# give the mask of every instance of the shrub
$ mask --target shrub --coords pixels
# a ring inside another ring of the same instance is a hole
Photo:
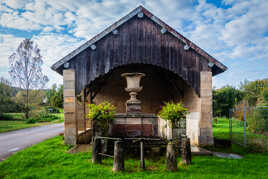
[[[255,133],[261,133],[267,131],[268,131],[268,109],[266,108],[255,108],[249,116],[248,119],[248,126],[249,130]]]
[[[101,132],[102,132],[106,133],[108,130],[110,122],[114,119],[115,111],[115,107],[111,104],[110,103],[105,101],[105,102],[98,104],[99,105],[93,104],[89,104],[89,112],[87,116],[89,119],[93,120],[94,129],[95,128],[101,130]]]
[[[159,113],[159,116],[165,120],[170,121],[171,121],[172,127],[173,128],[177,127],[177,123],[183,120],[185,121],[186,120],[186,116],[188,112],[188,109],[183,106],[181,102],[177,103],[169,102],[165,104],[165,105]]]
[[[113,120],[114,118],[115,111],[115,107],[111,104],[108,102],[104,102],[97,105],[95,104],[89,104],[89,109],[88,118],[94,120],[98,121],[107,120]]]
[[[5,113],[0,113],[0,120],[14,120],[13,116],[10,115]]]
[[[28,118],[26,121],[27,124],[32,124],[37,122],[38,121],[34,118]]]
[[[0,113],[0,120],[24,120],[25,118],[23,113]]]
[[[31,116],[27,121],[26,119],[26,123],[44,122],[50,122],[54,120],[58,120],[60,118],[50,113],[46,112],[46,110],[38,112],[33,113],[32,111],[30,116]]]
[[[37,116],[37,121],[40,122],[49,122],[55,120],[59,119],[58,118],[57,116],[50,114],[45,111],[41,111],[43,112],[40,112],[38,118]]]

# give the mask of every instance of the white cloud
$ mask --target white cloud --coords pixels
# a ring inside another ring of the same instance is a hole
[[[42,31],[45,32],[49,32],[54,30],[54,28],[50,26],[47,26],[43,28]]]
[[[5,13],[1,14],[0,19],[0,24],[1,26],[10,28],[26,30],[36,30],[41,28],[42,27],[38,24],[24,18],[17,14],[19,13],[16,12],[12,12],[14,13]]]
[[[2,4],[3,3],[10,7],[14,9],[23,9],[27,3],[27,0],[2,0]]]
[[[3,5],[3,4],[0,3],[0,14],[6,12],[12,12],[13,10],[12,9],[8,7]]]
[[[0,34],[0,76],[4,77],[7,79],[9,79],[8,68],[9,64],[9,60],[8,59],[11,54],[16,50],[20,43],[23,39],[23,38],[12,36],[14,35],[10,35]],[[15,85],[14,83],[13,85]]]
[[[8,57],[16,50],[20,43],[20,42],[24,39],[20,37],[16,37],[12,35],[8,35],[0,34],[0,68],[6,67],[7,69],[8,65]]]
[[[235,18],[229,22],[225,24],[225,27],[222,32],[223,35],[222,40],[226,41],[228,44],[232,45],[245,44],[251,43],[255,43],[254,39],[255,40],[256,40],[263,36],[267,31],[268,33],[268,23],[263,22],[265,21],[263,20],[268,18],[268,1],[262,1],[264,2],[254,3],[248,4],[247,11],[247,12],[242,15]]]
[[[43,68],[43,72],[48,76],[50,80],[48,85],[46,86],[50,86],[55,83],[62,83],[62,77],[58,74],[52,70],[50,68],[52,64],[53,64],[62,58],[82,44],[84,42],[77,40],[77,39],[67,35],[64,35],[56,33],[43,33],[41,34],[32,38],[32,39],[38,46],[41,52],[41,55],[43,59],[44,63]]]
[[[57,26],[66,24],[65,18],[63,12],[61,12],[52,7],[46,3],[46,1],[39,0],[41,1],[36,1],[29,4],[25,7],[30,11],[23,12],[21,16],[36,23],[44,25],[50,25]]]
[[[234,0],[223,0],[223,2],[222,3],[226,5],[230,5],[234,3],[236,1]]]

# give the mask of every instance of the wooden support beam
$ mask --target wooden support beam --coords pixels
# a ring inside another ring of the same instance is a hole
[[[114,148],[114,156],[113,171],[117,172],[118,171],[124,171],[124,151],[123,147],[124,143],[123,141],[115,141]]]
[[[93,139],[92,152],[92,163],[97,164],[97,163],[99,164],[101,163],[101,159],[102,159],[101,155],[98,154],[101,153],[101,139],[95,138]]]
[[[114,158],[114,156],[103,153],[98,153],[98,155],[100,155],[108,157]]]
[[[83,112],[84,126],[84,131],[86,131],[86,103],[85,105],[86,97],[86,88],[84,88],[83,93]]]
[[[175,147],[175,143],[172,141],[171,143],[170,141],[167,145],[166,158],[166,170],[169,171],[177,171],[177,159]]]
[[[177,86],[175,82],[174,83],[174,79],[172,79],[169,77],[168,76],[165,71],[164,73],[163,71],[164,77],[166,80],[166,82],[167,80],[169,84],[175,88],[175,90],[179,91],[179,92],[183,98],[184,94],[183,90],[182,90],[178,87]]]
[[[175,88],[175,90],[179,92],[182,97],[184,96],[184,94],[183,90],[180,89],[174,82],[175,79],[174,78],[169,76],[167,73],[168,72],[162,71],[159,70],[159,72],[158,70],[159,74],[163,74],[159,76],[162,80],[168,83],[168,86],[171,86]],[[172,94],[172,91],[169,92]]]
[[[140,142],[140,168],[144,170],[145,170],[145,166],[144,153],[144,143],[142,139]]]

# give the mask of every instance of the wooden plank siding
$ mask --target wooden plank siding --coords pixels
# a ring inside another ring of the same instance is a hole
[[[97,78],[106,74],[116,67],[132,64],[151,64],[168,70],[178,75],[200,95],[200,71],[208,71],[212,70],[208,66],[208,61],[202,56],[192,49],[184,50],[184,43],[167,31],[164,35],[161,32],[161,27],[149,18],[145,16],[142,18],[134,17],[117,28],[119,33],[116,35],[110,33],[95,43],[97,49],[93,50],[90,47],[80,53],[70,60],[70,67],[75,69],[76,74],[76,92],[79,93],[89,84]]]

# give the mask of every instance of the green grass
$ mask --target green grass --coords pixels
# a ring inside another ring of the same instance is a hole
[[[27,124],[25,120],[23,120],[22,116],[24,115],[21,113],[8,113],[4,115],[12,116],[12,120],[0,120],[0,133],[12,131],[27,128],[34,127],[38,126],[51,124],[55,123],[59,123],[64,121],[64,115],[63,113],[59,113],[51,114],[56,116],[60,119],[59,120],[55,120],[50,122],[42,122],[30,124]]]
[[[193,165],[185,166],[179,165],[179,168],[177,172],[165,172],[165,156],[147,159],[146,160],[146,164],[147,170],[142,172],[139,168],[139,161],[135,159],[127,159],[125,162],[126,171],[121,173],[116,173],[112,172],[113,159],[104,159],[102,165],[93,165],[91,162],[91,153],[69,154],[65,152],[70,148],[63,144],[62,138],[58,136],[24,150],[8,158],[4,161],[0,163],[0,177],[7,178],[199,178],[251,178],[268,178],[268,171],[266,170],[268,166],[268,153],[263,153],[253,154],[245,153],[244,158],[240,160],[218,158],[211,156],[193,156]],[[242,149],[235,148],[232,150],[237,150],[242,151]]]
[[[217,138],[224,139],[229,139],[229,123],[228,119],[224,118],[217,118],[217,123],[214,123],[213,121],[213,136]]]
[[[229,124],[229,120],[225,118],[217,118],[217,124],[213,123],[213,136],[217,138],[228,139],[230,139],[230,133]],[[268,135],[260,134],[253,133],[247,129],[246,131],[247,143],[249,145],[257,145],[263,149],[261,150],[265,150],[268,151]],[[243,144],[244,134],[244,126],[243,121],[241,121],[233,119],[232,122],[232,140],[237,143]]]
[[[83,178],[166,178],[206,178],[204,179],[213,178],[241,178],[245,179],[260,178],[268,178],[268,153],[250,153],[250,151],[237,145],[233,145],[231,149],[220,149],[210,148],[219,151],[237,153],[242,155],[245,157],[241,160],[233,159],[224,159],[211,156],[193,156],[193,163],[188,166],[179,165],[177,172],[165,172],[165,156],[160,156],[156,155],[152,158],[146,158],[146,171],[141,171],[139,168],[139,160],[132,158],[127,158],[125,161],[125,172],[116,173],[112,172],[113,159],[108,158],[104,159],[102,165],[97,164],[93,165],[91,162],[91,152],[75,154],[69,154],[65,152],[71,147],[64,145],[62,138],[59,136],[54,138],[50,139],[19,152],[8,158],[4,161],[0,163],[0,178]],[[216,127],[214,127],[213,133],[218,137],[227,137],[228,131],[224,130],[225,123],[219,122]],[[177,161],[181,161],[179,157]]]

